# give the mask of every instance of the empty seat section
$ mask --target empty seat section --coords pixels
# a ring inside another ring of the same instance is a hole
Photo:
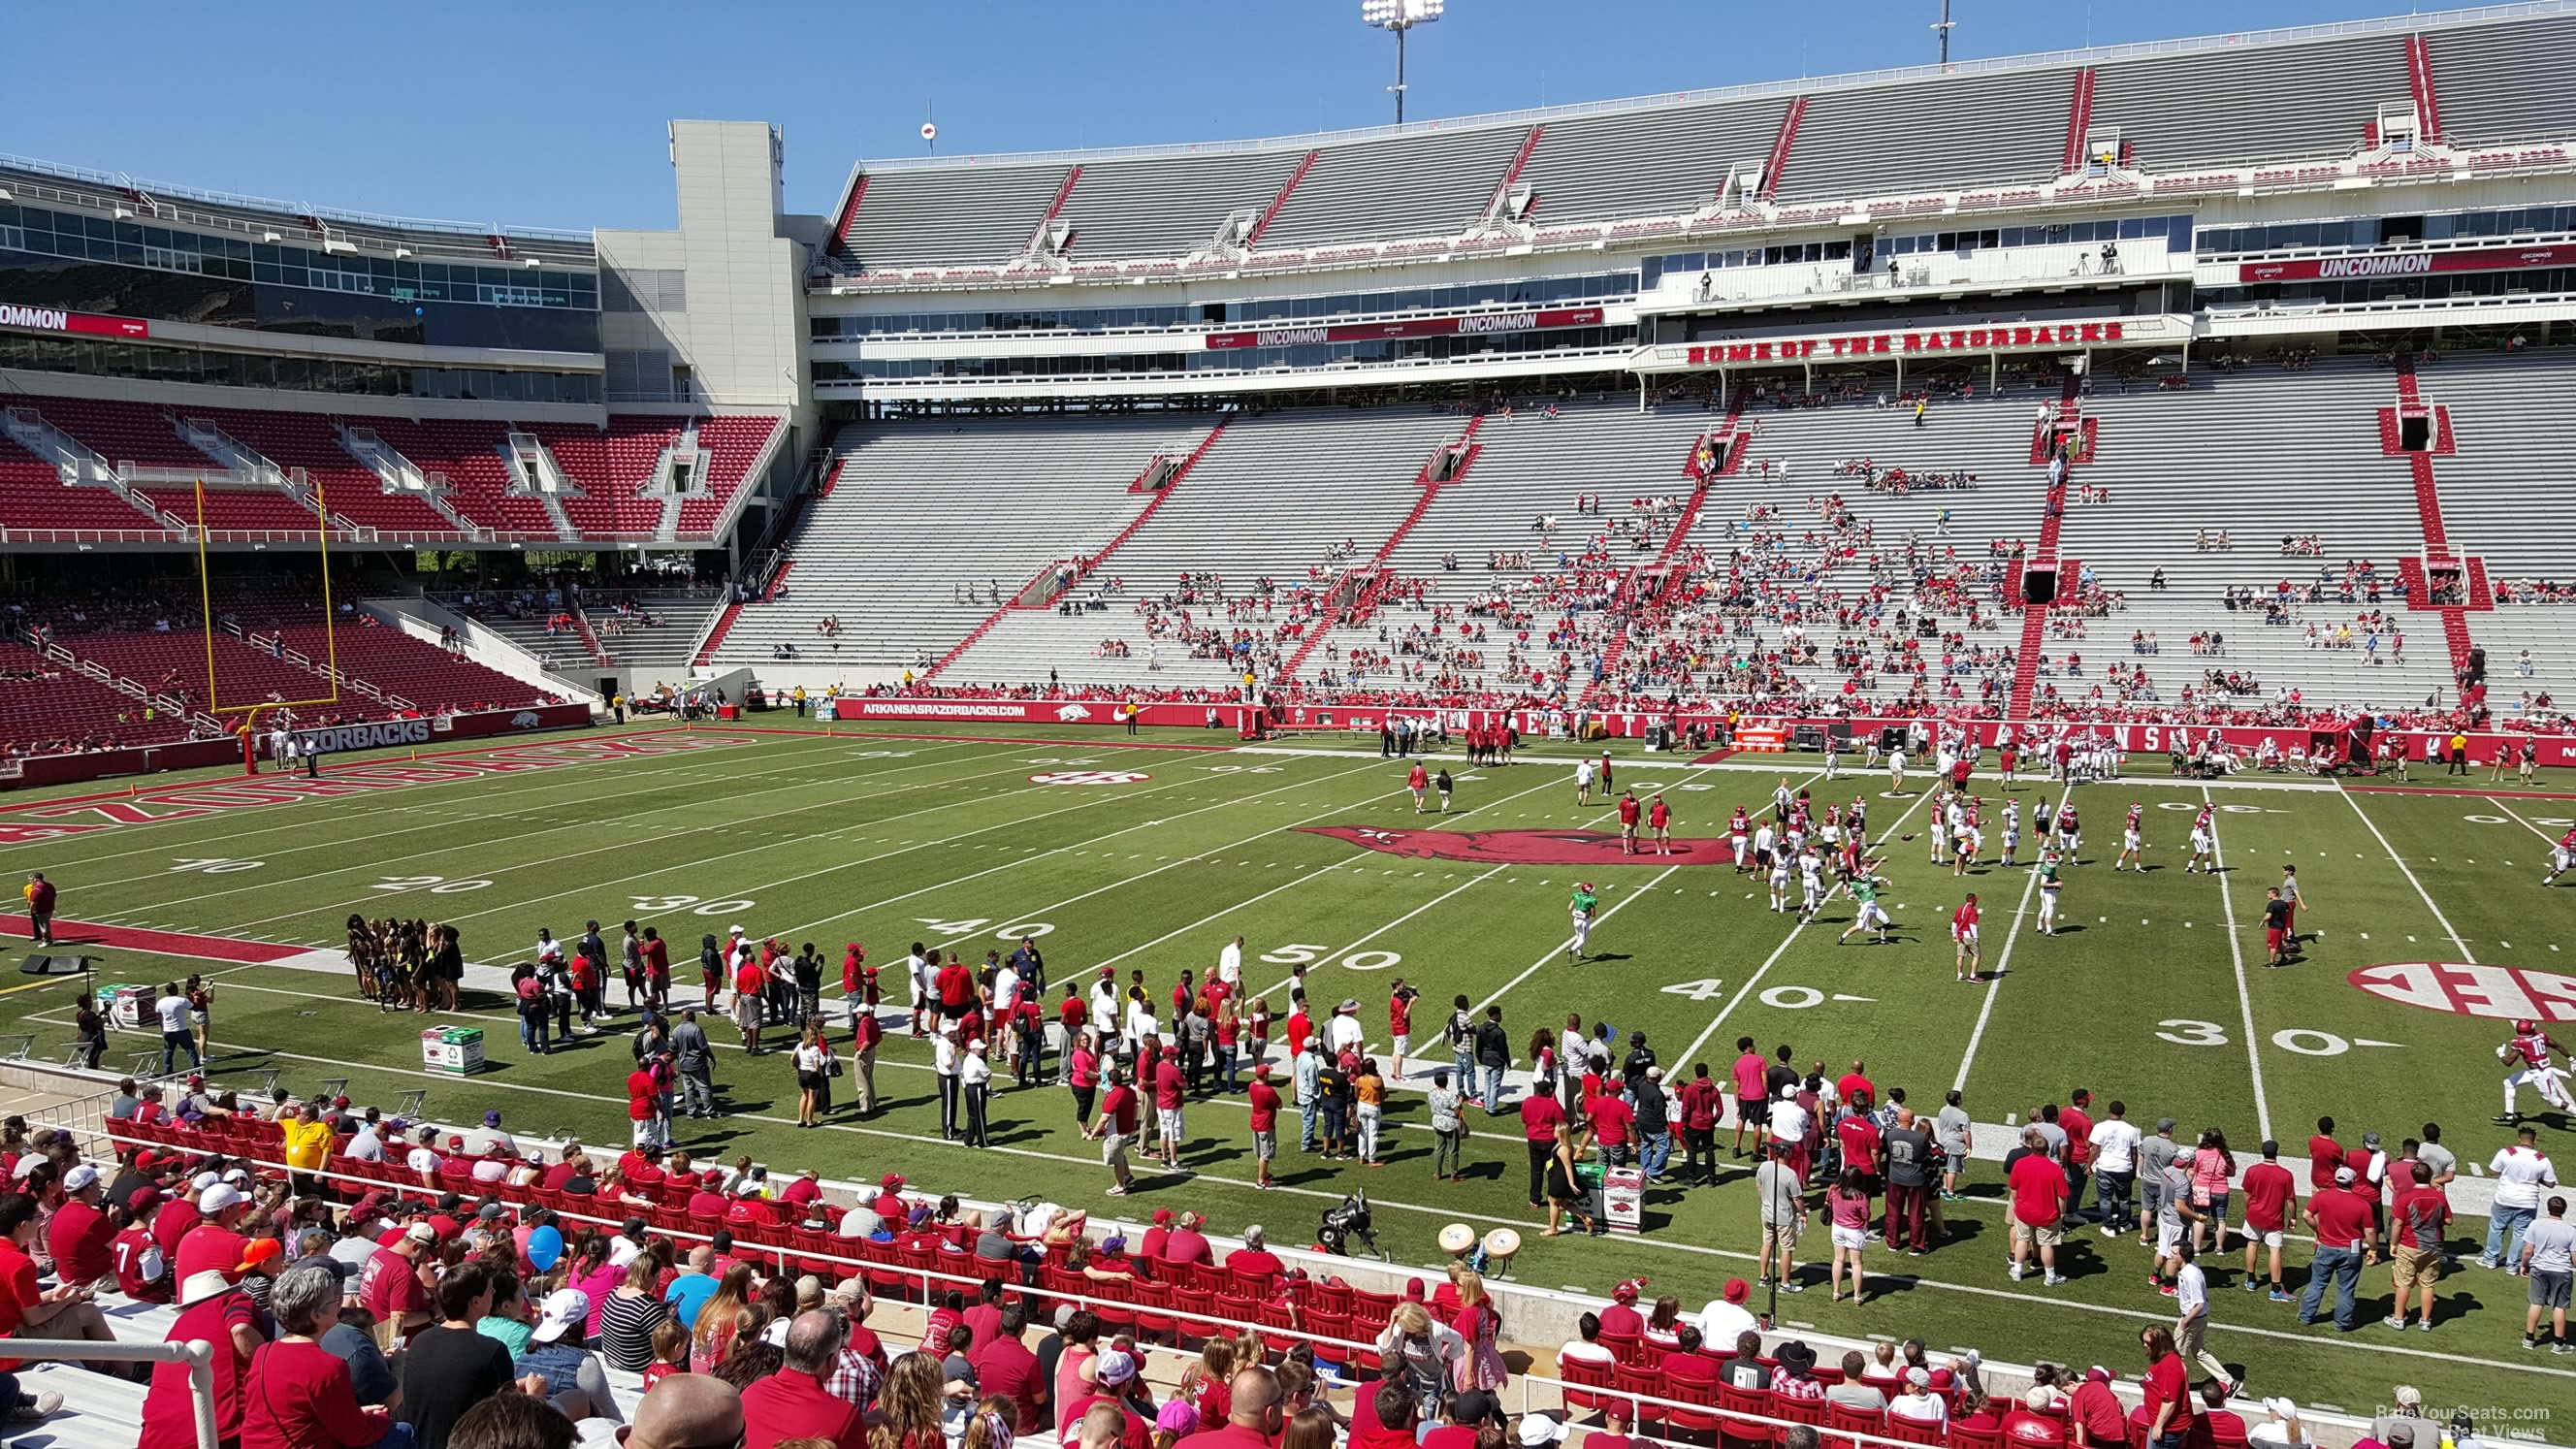
[[[254,486],[236,487],[207,485],[203,490],[202,513],[197,489],[186,486],[137,487],[135,491],[184,524],[193,526],[201,519],[207,529],[295,534],[311,538],[323,526],[313,511],[279,488]]]
[[[2105,63],[2097,71],[2091,123],[2096,132],[2115,126],[2139,169],[2160,173],[2305,158],[2329,163],[2354,153],[2382,103],[2410,98],[2402,36],[2391,33],[2343,40]]]
[[[2060,173],[2074,73],[2070,68],[1942,78],[1900,85],[1822,92],[1810,97],[1774,195],[1782,203],[1822,200],[1858,201],[1877,196],[1916,194],[2007,182],[2044,183]]]
[[[1116,160],[1088,164],[1058,221],[1073,227],[1069,254],[1078,261],[1185,255],[1209,246],[1225,216],[1237,210],[1262,211],[1294,174],[1307,152],[1305,148]]]
[[[2428,31],[2426,36],[2444,142],[2458,149],[2576,137],[2576,16],[2527,19],[2510,25]]]
[[[565,425],[530,425],[525,429],[541,440],[564,473],[583,493],[561,497],[567,515],[584,534],[652,535],[658,528],[664,499],[639,494],[652,480],[661,457],[680,437],[682,429],[678,420],[658,418],[611,418],[605,429]]]
[[[554,537],[558,532],[541,499],[507,496],[512,476],[503,455],[508,429],[503,423],[474,420],[378,418],[368,424],[381,440],[426,472],[446,474],[449,487],[448,504],[461,515],[485,527]]]
[[[1113,419],[1078,417],[1005,420],[930,420],[849,427],[835,446],[842,463],[831,494],[812,503],[792,548],[794,566],[783,598],[746,607],[725,636],[717,661],[756,663],[787,643],[807,657],[870,665],[911,665],[939,657],[992,613],[991,589],[1013,595],[1050,562],[1096,554],[1152,500],[1127,489],[1157,454],[1184,458],[1214,422],[1208,417]],[[838,637],[822,636],[817,626],[837,616]],[[1195,468],[1175,500],[1195,486]],[[970,583],[982,602],[963,598]]]
[[[1785,95],[1738,102],[1669,107],[1547,121],[1541,141],[1517,179],[1534,193],[1529,221],[1542,230],[1567,223],[1692,213],[1717,198],[1732,168],[1765,165],[1790,99]]]
[[[1465,230],[1479,219],[1528,134],[1523,124],[1408,134],[1397,138],[1326,146],[1260,240],[1262,250],[1319,246],[1346,240],[1450,236]]]
[[[451,655],[397,629],[346,618],[334,632],[337,666],[346,675],[365,681],[388,695],[406,698],[423,713],[472,708],[513,708],[545,699],[546,692],[473,661]],[[284,643],[319,660],[325,658],[325,632],[319,624],[283,625]]]
[[[13,641],[0,641],[0,752],[39,753],[77,742],[92,747],[151,744],[185,737],[191,732],[185,719],[171,711],[117,691]]]
[[[56,466],[24,450],[14,439],[0,433],[0,529],[148,530],[161,528],[160,521],[130,505],[116,490],[102,485],[69,486],[62,483]]]
[[[94,450],[112,465],[129,462],[143,467],[214,470],[221,466],[179,435],[169,413],[161,407],[136,403],[49,397],[35,400],[35,405],[48,422]]]
[[[1070,162],[871,172],[866,190],[843,233],[843,250],[866,271],[946,264],[1004,264],[1021,255],[1070,170]]]
[[[707,454],[707,491],[692,493],[683,498],[679,520],[680,533],[692,537],[710,536],[724,512],[749,479],[752,470],[770,446],[774,434],[784,425],[775,417],[738,415],[711,417],[698,423],[697,441]]]
[[[379,477],[343,447],[331,419],[319,414],[194,408],[182,410],[183,417],[204,419],[285,470],[302,469],[321,490],[326,509],[336,518],[393,532],[452,534],[456,526],[419,498],[406,493],[387,493]]]

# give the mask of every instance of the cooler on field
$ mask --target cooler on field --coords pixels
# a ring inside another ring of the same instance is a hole
[[[1642,1231],[1642,1203],[1646,1177],[1640,1167],[1613,1167],[1604,1173],[1601,1194],[1602,1221],[1610,1232],[1634,1234]]]
[[[427,1070],[463,1076],[478,1072],[483,1065],[483,1032],[478,1028],[442,1027],[423,1030],[420,1035],[423,1065]]]
[[[156,998],[155,987],[143,984],[118,983],[98,986],[95,997],[101,1011],[114,1026],[123,1029],[141,1029],[148,1018],[153,1018],[153,1005]]]

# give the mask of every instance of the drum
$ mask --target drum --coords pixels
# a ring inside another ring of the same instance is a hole
[[[1483,1241],[1484,1252],[1487,1259],[1486,1274],[1495,1277],[1505,1276],[1509,1265],[1521,1247],[1521,1238],[1516,1230],[1506,1227],[1498,1227],[1487,1233]]]
[[[1474,1230],[1464,1223],[1453,1223],[1442,1228],[1438,1235],[1438,1244],[1442,1251],[1452,1258],[1461,1258],[1475,1247],[1477,1240]]]

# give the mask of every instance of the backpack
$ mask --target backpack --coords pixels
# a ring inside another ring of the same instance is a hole
[[[1466,1046],[1473,1032],[1465,1013],[1454,1012],[1444,1029],[1445,1040],[1453,1049]]]

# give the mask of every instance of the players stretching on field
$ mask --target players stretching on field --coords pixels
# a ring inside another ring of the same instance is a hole
[[[2053,937],[2063,883],[2059,854],[2053,849],[2043,847],[2037,870],[2040,890],[2040,905],[2035,929],[2042,935]]]
[[[1979,925],[1980,913],[1977,894],[1969,893],[1960,907],[1954,912],[1951,928],[1956,946],[1956,981],[1975,985],[1981,973],[1981,957],[1979,943]]]
[[[2133,801],[2128,811],[2124,822],[2121,851],[2115,859],[2114,870],[2119,871],[2133,864],[2142,874],[2144,869],[2142,853],[2142,803]]]
[[[1880,944],[1889,943],[1888,929],[1893,922],[1878,900],[1878,889],[1886,883],[1885,878],[1867,873],[1865,869],[1836,888],[1848,890],[1857,907],[1855,918],[1850,926],[1836,938],[1836,945],[1844,944],[1852,935],[1875,927],[1875,941]]]
[[[2191,856],[2184,867],[2187,872],[2197,870],[2203,873],[2214,873],[2214,807],[2205,803],[2196,815],[2190,833]]]

